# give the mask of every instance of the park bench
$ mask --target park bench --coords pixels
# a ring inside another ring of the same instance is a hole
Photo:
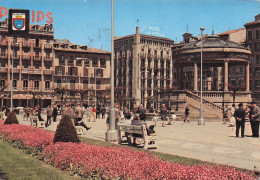
[[[85,133],[85,128],[79,124],[77,125],[75,124],[74,119],[71,119],[75,127],[77,134],[78,135],[84,135]]]
[[[38,116],[33,115],[31,116],[30,117],[30,121],[32,126],[35,127],[40,128],[44,128],[45,126],[45,121],[39,121]]]
[[[154,133],[149,135],[147,134],[147,130],[145,125],[138,126],[132,125],[126,125],[118,123],[118,134],[119,140],[118,138],[118,143],[121,144],[124,142],[126,142],[130,145],[132,145],[134,141],[135,138],[137,138],[139,143],[143,143],[144,144],[143,148],[145,149],[152,148],[156,148],[158,147],[157,142],[157,135]],[[142,135],[139,137],[134,137],[134,134],[138,135]],[[123,140],[123,138],[126,138],[126,140]]]

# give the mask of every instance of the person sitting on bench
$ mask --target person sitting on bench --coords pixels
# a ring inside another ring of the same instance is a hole
[[[80,106],[79,104],[78,104],[75,110],[75,117],[76,115],[75,122],[75,126],[81,125],[82,126],[88,131],[91,127],[87,127],[85,123],[82,121],[83,115],[83,110]]]

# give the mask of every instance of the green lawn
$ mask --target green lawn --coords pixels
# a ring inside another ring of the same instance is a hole
[[[0,141],[0,179],[10,179],[8,180],[17,179],[23,179],[44,180],[48,179],[63,180],[78,179],[80,178],[75,178],[69,175],[69,173],[61,171],[49,165],[42,161],[41,161],[34,157],[30,157],[29,155],[18,149],[11,147],[9,143]]]

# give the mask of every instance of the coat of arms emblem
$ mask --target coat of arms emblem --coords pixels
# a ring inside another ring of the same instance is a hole
[[[25,30],[25,13],[13,13],[12,16],[13,16],[12,19],[12,29],[15,30]]]

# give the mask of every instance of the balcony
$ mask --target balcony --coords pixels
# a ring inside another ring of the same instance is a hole
[[[47,49],[52,49],[52,44],[44,44],[44,48]]]
[[[17,55],[12,58],[15,60],[20,60],[20,55]]]
[[[43,74],[48,75],[52,75],[52,70],[43,70]]]
[[[55,71],[55,74],[53,74],[57,76],[61,76],[65,75],[65,73],[61,71]]]
[[[32,74],[41,74],[42,72],[42,71],[38,69],[32,70],[34,69],[28,69],[26,68],[22,70],[22,74],[23,73],[27,74],[25,73],[29,74],[27,73]]]
[[[7,59],[8,57],[7,53],[3,54],[0,54],[0,58]]]
[[[148,58],[151,58],[149,59],[154,58],[154,55],[152,54],[148,54]]]
[[[24,60],[31,60],[31,56],[29,55],[23,55],[22,58]]]
[[[49,56],[47,57],[48,56],[44,57],[44,60],[47,61],[53,61],[53,57]]]
[[[13,73],[20,73],[20,69],[16,68],[13,68]]]
[[[69,85],[70,89],[75,89],[76,85],[75,87],[75,83],[70,83],[70,87]]]
[[[33,58],[33,60],[37,61],[41,61],[42,59],[42,57],[40,56],[36,57],[35,55]]]
[[[8,41],[6,40],[2,40],[1,42],[0,40],[0,45],[4,46],[8,46]]]
[[[42,44],[37,44],[36,46],[36,43],[33,43],[33,48],[40,49],[41,49]]]
[[[8,72],[8,69],[5,67],[0,67],[0,72]]]
[[[141,53],[140,56],[141,58],[145,58],[146,56],[146,54],[145,53]]]
[[[30,47],[30,43],[27,41],[25,42],[23,42],[22,45],[24,47]]]

